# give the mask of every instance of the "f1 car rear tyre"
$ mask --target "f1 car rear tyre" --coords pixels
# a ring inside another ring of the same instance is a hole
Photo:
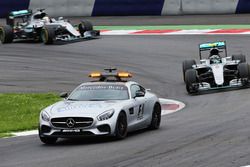
[[[192,69],[192,66],[196,64],[195,60],[185,60],[185,62],[184,60],[182,64],[183,70],[183,79],[185,83],[185,74],[186,70],[191,69]]]
[[[158,103],[156,103],[153,110],[151,123],[149,127],[149,129],[153,130],[158,129],[159,129],[161,120],[161,105]]]
[[[249,65],[246,63],[239,63],[237,67],[238,69],[238,74],[239,78],[249,78]]]
[[[185,75],[186,89],[189,94],[195,93],[199,90],[193,85],[196,84],[198,82],[197,77],[197,71],[193,69],[188,69],[187,71],[186,69]]]
[[[246,61],[246,56],[242,54],[238,54],[236,55],[232,55],[232,60],[240,60],[240,63],[245,63]]]
[[[13,30],[11,26],[7,25],[5,26],[1,26],[0,29],[0,41],[3,43],[1,44],[12,43],[14,36]]]
[[[43,43],[48,45],[49,44],[53,44],[55,37],[55,31],[53,27],[44,27],[41,32],[41,36]]]
[[[118,139],[124,139],[127,135],[127,118],[125,113],[124,112],[120,112],[117,119],[115,133],[115,137]]]
[[[84,36],[84,33],[87,31],[92,31],[93,30],[93,26],[91,22],[87,21],[82,21],[78,26],[79,31],[82,36]]]

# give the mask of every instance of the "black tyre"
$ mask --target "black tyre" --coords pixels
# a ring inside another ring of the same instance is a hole
[[[120,114],[118,116],[116,126],[115,135],[117,139],[124,139],[127,135],[127,118],[125,113],[124,112],[120,112]]]
[[[245,63],[246,61],[246,56],[242,54],[237,54],[239,55],[232,55],[232,60],[240,60],[240,63]]]
[[[42,143],[43,142],[45,144],[50,144],[48,145],[55,144],[58,138],[54,137],[47,137],[41,136],[41,133],[39,128],[39,137]]]
[[[197,71],[193,69],[188,69],[187,71],[186,69],[185,75],[186,89],[188,93],[193,94],[191,93],[196,93],[198,91],[197,87],[196,87],[193,85],[198,83],[197,75]]]
[[[78,26],[79,31],[82,36],[84,36],[84,33],[87,31],[92,31],[93,30],[93,26],[91,22],[87,21],[82,21]]]
[[[153,110],[151,123],[149,127],[149,129],[153,130],[158,129],[159,129],[161,121],[161,105],[158,103],[156,103]]]
[[[41,36],[43,43],[48,45],[49,44],[53,44],[53,43],[55,39],[55,31],[53,27],[44,27],[41,32]]]
[[[237,68],[238,70],[238,74],[239,78],[249,78],[249,65],[246,63],[239,63]]]
[[[192,66],[196,64],[195,60],[185,60],[185,62],[184,60],[182,64],[183,72],[183,79],[185,83],[185,74],[186,70],[191,69],[192,69]]]
[[[0,29],[0,40],[2,44],[11,43],[12,43],[14,36],[13,30],[11,26],[7,25],[8,26],[1,26]]]

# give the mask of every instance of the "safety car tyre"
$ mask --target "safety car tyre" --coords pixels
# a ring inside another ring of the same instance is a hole
[[[54,137],[47,137],[41,136],[40,131],[40,127],[39,129],[39,137],[42,143],[43,142],[45,144],[52,145],[50,144],[55,144],[58,138]]]
[[[246,61],[246,56],[242,54],[238,54],[236,55],[232,55],[232,60],[240,60],[240,63],[245,63]]]
[[[53,27],[45,27],[42,29],[41,36],[42,40],[44,44],[48,45],[49,44],[53,44],[55,37],[55,31]]]
[[[124,112],[120,112],[117,119],[115,133],[115,137],[118,139],[124,139],[127,135],[128,130],[127,129],[127,118],[125,113]]]
[[[189,94],[196,93],[198,91],[197,87],[194,86],[194,84],[196,84],[198,82],[197,77],[197,71],[193,69],[188,69],[187,71],[186,69],[185,76],[186,89]]]
[[[192,69],[192,66],[196,64],[195,60],[185,60],[185,62],[184,60],[182,64],[183,72],[183,79],[185,83],[185,74],[186,70],[191,69]]]
[[[157,102],[154,106],[154,109],[153,110],[151,123],[149,127],[149,129],[153,130],[158,129],[159,129],[161,120],[161,105],[158,103]]]
[[[13,28],[11,26],[7,25],[5,26],[1,26],[0,29],[0,40],[2,44],[11,43],[12,43],[14,37]]]
[[[84,36],[84,33],[87,31],[92,31],[93,30],[93,26],[91,22],[87,21],[82,21],[78,26],[79,31],[82,36]]]
[[[239,78],[249,78],[249,65],[246,63],[239,63],[237,67],[238,71],[238,74]]]

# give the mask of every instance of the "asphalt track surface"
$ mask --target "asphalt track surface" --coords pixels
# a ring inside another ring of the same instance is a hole
[[[119,166],[124,167],[128,166],[179,167],[238,167],[250,164],[250,115],[249,110],[250,106],[249,99],[250,89],[245,89],[220,92],[215,92],[194,96],[187,95],[182,78],[181,62],[185,59],[198,59],[197,44],[208,41],[227,40],[229,54],[240,53],[246,54],[250,63],[250,57],[249,36],[236,35],[218,36],[196,36],[104,36],[100,39],[60,45],[46,46],[42,44],[24,43],[20,42],[8,45],[0,45],[0,92],[26,92],[69,91],[82,82],[90,80],[86,77],[90,71],[112,66],[131,71],[134,75],[134,79],[143,84],[146,88],[150,88],[161,97],[177,99],[186,103],[186,108],[181,111],[163,117],[160,130],[153,131],[141,131],[130,134],[125,140],[117,141],[107,138],[82,139],[70,140],[60,140],[56,145],[50,146],[43,145],[36,136],[21,137],[4,139],[0,139],[0,167],[74,167],[83,166],[98,167]]]

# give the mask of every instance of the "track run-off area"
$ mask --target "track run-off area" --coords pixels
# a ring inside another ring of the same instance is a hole
[[[242,53],[246,55],[248,63],[250,60],[250,50],[249,43],[250,35],[223,35],[218,35],[107,35],[103,35],[100,39],[47,46],[40,43],[21,42],[5,45],[0,45],[0,92],[57,92],[70,91],[82,82],[89,81],[88,73],[94,70],[101,70],[107,67],[116,67],[133,73],[133,79],[155,92],[160,98],[175,99],[182,102],[187,106],[180,111],[163,116],[160,130],[150,131],[144,130],[132,133],[124,140],[117,141],[109,138],[100,138],[65,140],[60,140],[57,144],[50,146],[43,145],[37,135],[0,139],[0,167],[35,167],[54,166],[67,167],[88,166],[92,167],[107,166],[142,166],[197,167],[201,166],[222,167],[238,167],[250,165],[250,117],[249,104],[250,89],[244,89],[228,91],[216,91],[194,96],[187,95],[182,77],[182,61],[186,59],[198,59],[198,44],[211,41],[223,40],[227,41],[228,54]]]

